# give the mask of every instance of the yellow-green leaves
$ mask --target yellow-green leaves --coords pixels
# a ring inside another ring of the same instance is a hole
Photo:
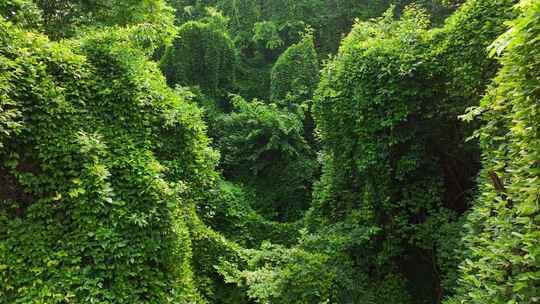
[[[145,58],[156,42],[153,30],[135,25],[128,28],[110,27],[88,33],[79,40],[52,42],[40,34],[28,33],[0,21],[0,134],[0,175],[2,181],[9,180],[10,195],[0,201],[0,303],[64,303],[68,302],[101,303],[157,303],[200,302],[193,280],[189,232],[185,222],[197,220],[196,215],[185,218],[182,213],[200,200],[214,182],[216,156],[209,143],[198,107],[168,87],[156,64]],[[151,5],[151,1],[142,1],[140,5]]]
[[[496,40],[492,47],[492,55],[496,54],[501,67],[480,107],[475,110],[473,114],[482,120],[483,125],[476,133],[480,141],[483,154],[483,171],[479,181],[480,193],[475,202],[467,223],[468,230],[464,240],[470,251],[468,262],[461,265],[462,277],[458,298],[465,302],[492,303],[537,303],[540,298],[540,279],[538,262],[540,255],[538,214],[540,209],[540,131],[539,98],[538,91],[540,87],[540,4],[536,1],[521,1],[517,8],[521,16],[509,23],[510,29]],[[498,171],[505,190],[493,186],[491,180],[486,176],[493,171]]]

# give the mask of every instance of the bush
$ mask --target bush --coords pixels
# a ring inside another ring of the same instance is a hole
[[[315,166],[314,161],[310,157],[313,153],[303,137],[303,129],[302,122],[298,115],[278,108],[275,104],[266,104],[256,100],[248,102],[237,96],[233,98],[233,111],[219,118],[217,122],[217,143],[223,155],[222,165],[224,169],[225,176],[235,179],[254,189],[256,200],[253,207],[273,219],[288,220],[297,219],[309,204],[309,189]]]
[[[193,219],[183,217],[183,210],[197,201],[207,186],[213,184],[216,155],[208,146],[209,142],[197,107],[186,102],[167,87],[156,65],[146,59],[144,50],[137,48],[129,29],[98,32],[82,39],[55,43],[40,35],[23,32],[4,22],[0,22],[0,74],[8,84],[1,87],[1,106],[9,110],[2,113],[2,149],[0,153],[0,180],[9,185],[8,191],[0,191],[0,297],[4,303],[63,303],[67,302],[134,303],[139,302],[186,303],[199,300],[191,269],[191,243],[187,222]]]
[[[484,125],[474,134],[480,141],[483,153],[483,168],[478,180],[480,192],[467,219],[467,232],[464,240],[467,251],[466,258],[461,264],[459,297],[460,303],[536,303],[540,298],[540,278],[539,273],[540,247],[538,240],[540,236],[539,216],[540,178],[540,113],[539,108],[540,68],[540,3],[533,1],[522,1],[517,8],[521,13],[520,17],[511,22],[511,28],[496,40],[491,48],[501,65],[493,84],[479,106],[471,108],[465,118],[469,120],[478,115]]]
[[[197,22],[187,22],[179,28],[177,36],[174,40],[172,46],[168,47],[161,61],[161,67],[170,86],[178,85],[187,86],[200,86],[204,93],[214,97],[225,97],[227,92],[232,91],[235,77],[236,61],[236,53],[234,45],[232,41],[224,31],[209,23]]]

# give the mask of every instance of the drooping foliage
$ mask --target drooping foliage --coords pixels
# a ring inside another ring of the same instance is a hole
[[[287,47],[301,38],[297,35],[307,27],[313,28],[317,34],[317,40],[325,53],[336,49],[343,35],[349,31],[355,18],[367,19],[376,17],[383,13],[390,4],[394,4],[401,8],[412,2],[407,0],[362,1],[346,0],[276,0],[270,1],[248,0],[170,0],[169,3],[176,9],[177,21],[181,24],[187,21],[197,19],[205,15],[206,7],[215,7],[231,18],[231,25],[235,40],[243,48],[248,48],[254,42],[263,42],[263,46],[269,42],[268,48],[274,50],[276,46]],[[457,0],[448,1],[442,0],[421,0],[416,2],[432,12],[435,20],[440,23],[461,1]],[[271,39],[259,40],[263,37]]]
[[[319,53],[324,58],[329,54],[335,52],[341,40],[350,30],[356,18],[364,20],[378,16],[383,13],[390,4],[395,4],[400,11],[407,3],[416,2],[432,11],[435,24],[440,24],[442,20],[452,12],[461,0],[419,0],[415,1],[407,0],[387,0],[381,1],[365,0],[361,1],[349,0],[274,0],[270,1],[248,0],[171,0],[167,1],[176,9],[176,21],[180,25],[188,21],[198,20],[207,18],[209,6],[215,8],[222,12],[230,21],[230,29],[231,37],[241,54],[240,59],[241,66],[238,71],[239,91],[243,97],[250,99],[255,98],[268,100],[270,93],[270,69],[283,51],[302,40],[302,33],[308,28],[313,29],[315,44]]]
[[[177,85],[190,86],[200,86],[204,93],[213,96],[222,97],[224,93],[233,89],[233,83],[235,78],[236,56],[234,45],[228,35],[210,23],[196,22],[187,22],[179,28],[177,36],[173,41],[173,45],[166,50],[161,63],[162,69],[167,78],[168,82],[171,86]]]
[[[319,67],[317,55],[313,42],[313,36],[306,33],[302,40],[298,43],[288,48],[278,59],[272,68],[271,77],[271,100],[288,107],[294,109],[293,105],[300,105],[303,103],[309,104],[319,80]]]
[[[272,68],[270,76],[271,84],[270,99],[281,107],[293,112],[298,111],[304,111],[303,119],[304,137],[312,147],[315,146],[314,133],[315,128],[311,112],[312,102],[314,92],[319,82],[319,64],[311,30],[307,30],[300,42],[291,46],[286,50],[280,56]]]
[[[540,246],[538,242],[540,235],[539,217],[540,203],[540,103],[540,4],[536,1],[522,1],[517,8],[523,14],[512,22],[512,27],[493,44],[492,52],[501,56],[498,59],[502,66],[491,88],[478,107],[471,108],[465,118],[480,117],[484,125],[474,134],[479,138],[482,149],[483,168],[478,181],[480,192],[467,219],[465,245],[468,250],[461,265],[460,291],[456,303],[535,303],[540,298],[540,279],[539,272]]]
[[[219,117],[217,122],[218,140],[217,144],[223,156],[222,160],[225,176],[235,179],[254,188],[258,198],[254,203],[255,208],[274,219],[296,219],[309,204],[309,190],[312,180],[315,166],[311,150],[303,137],[302,112],[294,113],[279,108],[274,104],[267,104],[256,100],[248,102],[236,95],[233,99],[233,112]]]
[[[402,271],[404,276],[408,266],[418,258],[432,259],[435,247],[432,241],[436,232],[428,229],[440,227],[451,218],[451,213],[442,210],[440,204],[441,180],[425,149],[419,122],[422,117],[414,117],[410,112],[422,114],[421,108],[431,96],[423,81],[432,66],[418,64],[430,61],[426,38],[427,20],[421,11],[412,8],[397,22],[393,22],[390,11],[376,24],[363,23],[356,26],[344,42],[337,59],[326,67],[315,101],[314,113],[324,153],[323,176],[315,192],[313,216],[323,218],[325,223],[341,222],[352,210],[362,210],[360,221],[362,225],[378,232],[362,243],[362,260],[358,271],[371,274],[368,280],[383,283],[389,273]],[[433,276],[432,269],[416,269],[426,277]],[[414,239],[424,233],[424,238]]]

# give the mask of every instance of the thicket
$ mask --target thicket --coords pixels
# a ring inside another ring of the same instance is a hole
[[[273,66],[271,72],[271,91],[270,99],[293,111],[295,110],[295,106],[308,105],[304,108],[309,109],[311,105],[310,103],[319,80],[319,66],[317,53],[314,46],[313,37],[310,33],[305,33],[301,41],[291,46],[284,51]]]
[[[226,93],[233,91],[236,65],[236,51],[232,41],[224,30],[212,23],[206,23],[202,21],[191,21],[184,24],[179,28],[172,45],[166,49],[161,61],[161,65],[163,72],[167,78],[168,84],[173,87],[177,85],[186,86],[199,86],[204,94],[218,98],[223,98]]]
[[[482,150],[482,171],[478,178],[479,194],[467,219],[464,242],[466,250],[460,267],[461,273],[459,295],[454,302],[527,303],[538,302],[540,286],[539,268],[540,246],[538,241],[540,234],[539,219],[540,199],[540,114],[539,110],[540,84],[540,4],[536,1],[522,1],[518,7],[522,13],[520,17],[513,21],[509,30],[495,41],[491,48],[492,55],[496,56],[501,66],[493,83],[478,107],[470,108],[464,118],[468,120],[479,117],[483,126],[473,134],[480,142]]]
[[[108,303],[161,302],[197,300],[197,292],[192,282],[190,239],[183,212],[212,179],[212,168],[216,154],[210,150],[198,109],[180,99],[167,86],[156,65],[145,59],[144,52],[130,42],[130,32],[121,30],[84,36],[83,40],[55,43],[40,35],[23,32],[2,21],[2,75],[7,86],[2,89],[2,108],[8,111],[7,136],[2,138],[2,192],[0,260],[2,265],[0,294],[3,303],[63,303],[67,301]]]
[[[5,0],[0,2],[0,303],[448,303],[536,303],[540,299],[539,253],[540,125],[540,2],[533,0],[434,0],[356,1],[314,0],[289,1],[227,0],[75,1]]]
[[[252,206],[268,218],[281,221],[290,221],[299,218],[308,207],[310,202],[310,189],[313,181],[316,168],[314,152],[304,138],[304,130],[302,122],[303,113],[301,109],[297,112],[290,112],[274,104],[268,104],[255,100],[248,102],[238,96],[233,98],[233,109],[231,113],[219,116],[216,123],[217,135],[217,145],[223,155],[221,164],[225,176],[232,180],[243,184],[253,191]]]
[[[349,32],[356,18],[363,20],[379,16],[387,9],[390,4],[395,4],[400,10],[413,1],[405,0],[362,1],[346,0],[274,0],[270,1],[250,0],[168,0],[169,4],[176,10],[176,22],[180,25],[188,21],[204,19],[208,17],[208,8],[217,9],[229,18],[228,29],[235,44],[241,54],[237,76],[238,93],[249,100],[254,98],[268,100],[270,95],[270,75],[273,65],[281,54],[289,47],[301,41],[306,28],[313,28],[315,44],[323,58],[336,51],[342,38]],[[463,1],[459,0],[418,0],[417,2],[427,8],[432,14],[434,24],[439,24]]]
[[[467,210],[479,159],[477,145],[464,142],[472,130],[456,118],[481,99],[483,90],[496,70],[496,63],[488,58],[486,48],[504,29],[504,22],[512,17],[512,1],[468,1],[439,29],[430,30],[430,21],[423,10],[413,6],[406,9],[398,21],[394,21],[392,9],[377,21],[358,23],[343,43],[337,56],[325,66],[315,97],[313,111],[321,146],[322,176],[315,188],[312,206],[307,215],[305,237],[312,242],[301,241],[289,254],[303,253],[301,262],[284,253],[282,259],[273,256],[271,247],[262,248],[264,253],[252,253],[258,263],[248,263],[248,270],[228,273],[236,282],[250,286],[248,294],[262,302],[299,303],[309,302],[430,303],[438,302],[455,292],[457,275],[456,269],[460,259],[460,235],[463,212]],[[287,280],[289,271],[301,271],[316,288],[295,289],[296,280]],[[311,272],[306,268],[296,266],[325,259],[327,266],[338,255],[338,270],[330,271],[321,267]],[[324,273],[349,273],[350,282],[336,276],[328,278]]]
[[[137,302],[166,303],[202,302],[192,264],[192,248],[199,248],[192,222],[197,222],[197,215],[191,212],[218,178],[214,170],[218,154],[210,148],[200,110],[168,87],[156,64],[148,60],[154,46],[161,44],[161,31],[152,31],[153,24],[134,25],[127,27],[111,27],[89,32],[77,39],[54,42],[39,33],[23,31],[13,24],[2,20],[0,24],[1,114],[0,187],[0,302],[5,303],[133,303]]]

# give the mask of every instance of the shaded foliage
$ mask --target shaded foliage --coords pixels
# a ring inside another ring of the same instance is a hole
[[[299,303],[310,301],[388,303],[388,299],[376,295],[380,292],[392,298],[391,302],[414,303],[434,303],[455,292],[457,274],[456,269],[460,256],[453,252],[459,248],[460,227],[463,221],[458,218],[466,208],[472,181],[478,169],[478,150],[473,143],[464,144],[464,140],[470,133],[470,128],[459,124],[457,117],[469,106],[480,100],[484,88],[497,66],[487,58],[485,47],[502,32],[504,21],[511,16],[512,1],[473,1],[466,2],[442,29],[429,30],[430,21],[423,10],[413,6],[405,10],[399,21],[393,21],[392,9],[375,21],[358,23],[344,41],[337,56],[325,66],[315,99],[313,112],[322,149],[323,175],[315,188],[313,202],[305,220],[307,237],[318,240],[312,248],[301,242],[291,250],[307,251],[303,258],[317,260],[320,249],[330,247],[328,255],[341,257],[342,264],[340,272],[355,278],[354,286],[336,278],[320,281],[324,276],[306,266],[304,275],[319,283],[317,290],[335,290],[331,295],[308,290],[300,296],[283,270],[293,268],[296,263],[310,265],[310,261],[279,259],[277,264],[248,264],[248,272],[229,271],[238,283],[249,286],[248,294],[262,302]],[[264,277],[259,281],[250,281],[251,275]],[[455,165],[463,157],[466,166]],[[265,295],[263,286],[273,292]],[[343,242],[334,247],[336,238]]]
[[[73,36],[93,28],[102,28],[108,26],[117,25],[124,26],[145,23],[151,27],[154,31],[162,32],[161,34],[165,36],[169,36],[173,33],[170,30],[174,20],[171,8],[166,5],[165,1],[160,0],[140,1],[142,0],[114,2],[103,0],[61,0],[57,1],[45,0],[35,0],[34,3],[39,7],[43,21],[43,25],[39,28],[54,39]]]
[[[458,237],[452,235],[460,223],[456,218],[465,209],[463,199],[467,198],[464,189],[470,189],[471,180],[476,172],[474,145],[462,144],[470,131],[458,125],[457,116],[481,97],[481,89],[489,81],[494,65],[487,57],[485,48],[501,31],[511,6],[512,1],[468,1],[447,22],[444,28],[423,32],[418,28],[427,28],[428,22],[421,10],[407,9],[399,22],[391,22],[389,13],[377,25],[359,24],[345,40],[335,61],[328,64],[323,73],[324,77],[318,90],[314,112],[325,156],[323,176],[315,194],[315,215],[321,216],[331,223],[339,220],[352,209],[366,210],[366,217],[362,222],[381,228],[369,253],[373,255],[374,264],[369,263],[377,272],[364,268],[363,272],[372,272],[371,280],[384,279],[385,273],[402,271],[410,280],[414,280],[405,268],[408,262],[397,257],[413,258],[412,263],[431,265],[425,276],[431,276],[436,286],[421,287],[422,281],[412,282],[409,292],[417,297],[424,288],[432,288],[433,294],[425,294],[415,301],[440,301],[443,295],[451,293],[455,285],[448,278],[456,278],[455,267],[459,260],[452,252],[453,246],[440,245],[458,241]],[[462,169],[453,163],[466,160],[467,167]]]
[[[169,0],[170,5],[176,9],[176,22],[180,25],[188,21],[198,20],[207,18],[209,6],[222,12],[230,21],[228,29],[235,44],[241,53],[240,60],[242,68],[238,74],[239,85],[239,93],[247,99],[257,98],[265,100],[269,99],[270,78],[268,72],[283,51],[302,40],[302,33],[308,28],[313,29],[314,43],[319,53],[324,57],[336,51],[342,38],[350,31],[355,19],[365,20],[378,16],[383,13],[390,4],[396,4],[399,11],[411,0],[386,0],[382,1],[364,0],[360,1],[350,0],[275,0],[271,1],[249,0]],[[414,1],[434,12],[435,24],[440,24],[442,20],[452,12],[460,1],[432,0]]]
[[[6,21],[10,21],[22,27],[29,28],[39,28],[42,24],[42,13],[38,6],[34,2],[30,0],[5,0],[0,3],[0,14]]]
[[[237,96],[232,99],[233,111],[218,118],[217,125],[218,146],[223,155],[222,164],[225,176],[239,181],[255,189],[257,199],[253,204],[255,208],[270,218],[284,220],[297,218],[309,204],[309,188],[313,177],[315,164],[312,157],[313,153],[303,137],[303,127],[301,119],[302,111],[296,114],[280,109],[274,104],[266,104],[256,100],[248,102]]]
[[[177,36],[174,40],[172,46],[168,47],[161,61],[161,66],[163,71],[167,78],[169,85],[196,86],[200,86],[204,93],[216,97],[223,97],[227,91],[232,91],[235,77],[236,61],[236,52],[233,44],[228,35],[211,23],[195,22],[189,22],[184,24],[179,28]]]
[[[308,32],[300,42],[288,48],[278,59],[272,68],[271,77],[271,100],[272,100],[294,111],[294,105],[298,106],[304,103],[309,105],[316,87],[319,81],[319,68],[317,54],[313,42],[313,38]]]

